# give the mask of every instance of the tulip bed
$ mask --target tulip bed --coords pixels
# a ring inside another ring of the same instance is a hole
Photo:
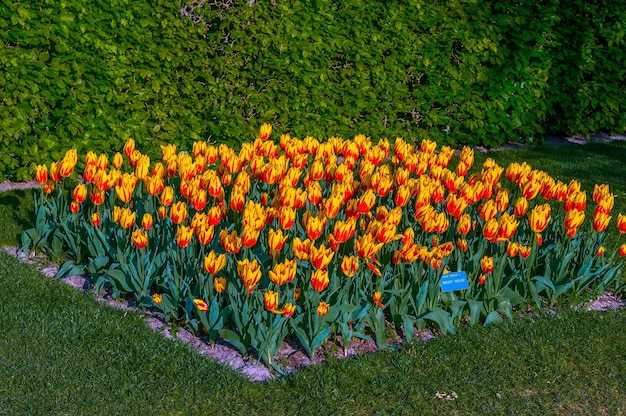
[[[481,167],[474,167],[474,151],[465,147],[456,158],[454,149],[426,140],[414,145],[403,140],[374,142],[361,134],[351,140],[280,137],[279,144],[271,141],[271,126],[263,125],[255,142],[244,144],[239,152],[227,146],[196,142],[190,152],[178,151],[174,145],[162,146],[162,160],[154,163],[129,139],[121,152],[110,157],[88,152],[79,171],[77,151],[69,150],[61,161],[36,167],[35,178],[42,188],[35,199],[36,225],[22,234],[22,251],[42,250],[53,258],[64,258],[58,277],[89,272],[98,291],[110,289],[115,297],[132,296],[166,320],[206,334],[212,344],[220,337],[245,355],[253,353],[265,364],[281,370],[273,359],[287,337],[297,340],[310,357],[327,339],[338,338],[346,351],[354,338],[373,339],[380,348],[386,348],[389,328],[411,341],[415,330],[431,325],[450,333],[461,322],[489,324],[513,315],[517,309],[553,305],[563,294],[581,295],[619,287],[626,244],[605,248],[605,231],[610,224],[614,198],[606,185],[595,185],[593,215],[587,205],[587,194],[575,179],[566,184],[524,163],[513,163],[505,169],[489,158]],[[450,271],[466,271],[469,288],[443,292],[439,281]],[[626,216],[618,214],[615,223],[621,237],[626,231]]]

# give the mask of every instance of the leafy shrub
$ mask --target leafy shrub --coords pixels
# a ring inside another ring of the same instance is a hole
[[[624,23],[626,13],[616,0],[601,5],[555,0],[499,2],[460,0],[445,2],[351,2],[348,6],[335,2],[214,2],[196,1],[183,4],[162,0],[141,3],[124,0],[105,2],[44,0],[39,6],[31,2],[14,2],[0,5],[0,36],[3,41],[0,81],[0,142],[5,150],[0,156],[0,173],[23,180],[34,167],[34,154],[48,162],[59,158],[61,149],[69,147],[109,152],[130,137],[157,146],[173,141],[188,148],[194,140],[210,138],[237,148],[252,132],[248,126],[270,121],[278,131],[322,137],[351,135],[355,131],[366,131],[374,137],[430,138],[445,144],[497,146],[506,141],[536,142],[545,130],[554,133],[587,133],[600,130],[624,131]]]

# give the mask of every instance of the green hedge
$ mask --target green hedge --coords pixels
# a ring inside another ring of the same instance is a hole
[[[45,0],[36,5],[26,1],[0,4],[0,36],[3,44],[0,59],[0,141],[0,175],[22,179],[30,175],[34,161],[48,162],[61,158],[60,150],[70,147],[100,151],[119,149],[128,136],[157,145],[172,141],[185,148],[194,140],[209,138],[232,145],[249,140],[262,122],[270,122],[278,133],[325,138],[334,135],[348,138],[360,132],[374,137],[432,138],[443,144],[498,145],[509,140],[534,142],[545,132],[567,134],[601,131],[623,132],[626,128],[624,88],[626,52],[624,24],[626,12],[618,0],[607,0],[598,6],[579,1],[554,0],[498,2],[472,0],[387,2],[355,1],[346,6],[330,1],[249,2],[217,3],[187,2],[181,14],[181,3],[163,0],[144,1]]]

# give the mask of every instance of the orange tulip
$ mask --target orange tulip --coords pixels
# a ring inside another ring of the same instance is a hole
[[[292,282],[295,277],[297,268],[296,260],[285,260],[284,262],[276,264],[273,269],[268,272],[269,278],[273,283],[280,286],[288,282]]]
[[[47,165],[37,165],[35,171],[35,179],[38,184],[41,185],[45,184],[48,180],[48,172]]]
[[[373,296],[373,300],[376,305],[382,308],[386,307],[385,306],[381,301],[382,296],[382,292],[379,290],[375,292]]]
[[[312,273],[311,280],[311,286],[315,291],[320,292],[324,290],[329,284],[329,280],[328,271],[324,269],[317,269]]]
[[[210,243],[213,239],[214,235],[214,227],[208,224],[208,222],[204,222],[197,226],[194,231],[201,245],[206,245]]]
[[[493,257],[484,256],[480,261],[481,270],[485,273],[487,274],[492,272],[494,268],[494,264]]]
[[[496,203],[497,202],[493,200],[489,200],[479,206],[479,209],[480,217],[483,221],[487,221],[493,218],[494,218],[498,211]]]
[[[376,197],[372,189],[367,189],[369,190],[365,191],[358,200],[357,207],[358,205],[358,211],[362,214],[370,212],[374,205],[376,201]]]
[[[269,229],[268,245],[271,250],[278,251],[282,250],[284,245],[287,240],[288,236],[283,234],[282,229],[280,229],[277,231],[273,229]]]
[[[317,311],[317,312],[319,316],[323,316],[327,314],[329,310],[330,306],[331,305],[323,301],[321,301],[318,306]]]
[[[255,229],[248,226],[244,226],[241,236],[241,241],[244,247],[250,247],[254,246],[257,242],[260,235],[260,231],[255,230]]]
[[[605,231],[610,221],[611,218],[612,217],[608,215],[603,213],[599,213],[595,215],[594,214],[593,225],[593,229],[597,232],[601,232]],[[618,224],[618,231],[619,229],[619,222]]]
[[[207,195],[206,190],[202,189],[199,189],[192,195],[190,199],[190,203],[194,208],[197,211],[201,211],[206,207],[207,201]]]
[[[315,268],[320,269],[326,269],[326,268],[334,256],[334,252],[330,248],[326,248],[324,244],[323,244],[318,248],[312,245],[310,249],[310,259],[311,263]]]
[[[321,235],[323,231],[326,224],[326,219],[323,212],[319,211],[316,216],[310,216],[306,224],[306,231],[308,238],[314,241],[318,239]]]
[[[176,237],[176,241],[177,245],[181,248],[186,248],[191,241],[193,234],[193,230],[188,226],[181,225],[177,227]]]
[[[261,125],[259,133],[259,138],[263,141],[267,140],[270,136],[272,132],[272,127],[269,123],[265,123]]]
[[[279,313],[278,309],[279,297],[278,293],[274,291],[270,290],[269,290],[264,293],[264,307],[269,311],[275,313]]]
[[[536,233],[541,233],[547,226],[550,219],[551,212],[552,211],[548,203],[535,207],[531,212],[528,219],[531,230]]]
[[[142,218],[142,227],[146,230],[147,230],[151,229],[154,223],[154,220],[151,214],[149,213],[144,213],[143,217]]]
[[[139,249],[145,248],[147,246],[148,242],[148,236],[144,231],[140,229],[135,229],[132,233],[131,239],[133,244]]]
[[[242,246],[242,241],[237,235],[236,229],[231,232],[233,233],[228,233],[226,229],[222,229],[219,236],[220,244],[222,248],[231,253],[237,253],[241,250]]]
[[[309,239],[306,239],[302,242],[299,237],[294,237],[292,245],[292,249],[295,257],[301,260],[308,260],[310,256],[311,247],[313,243],[313,241]]]
[[[354,243],[355,250],[356,250],[359,257],[364,258],[373,258],[380,250],[384,244],[375,242],[375,238],[370,234],[365,234],[357,237]]]
[[[584,211],[579,211],[575,209],[566,212],[564,223],[565,227],[569,230],[574,229],[574,230],[578,228],[584,221],[585,215]]]
[[[170,217],[174,224],[181,224],[186,220],[188,215],[186,203],[184,201],[180,201],[173,204],[170,210]]]
[[[617,224],[617,228],[619,232],[623,234],[626,233],[626,216],[619,213],[618,215]]]
[[[244,288],[250,295],[260,280],[261,276],[261,271],[260,266],[256,259],[252,261],[246,258],[246,259],[237,262],[237,272],[244,285]]]
[[[217,255],[214,251],[210,251],[205,257],[203,262],[204,270],[208,273],[215,275],[225,267],[226,261],[226,256],[224,253]]]
[[[505,241],[509,239],[513,236],[517,229],[519,222],[515,221],[515,217],[507,213],[503,213],[498,222],[498,234],[495,241],[501,242]]]
[[[358,271],[359,261],[358,257],[354,256],[347,256],[343,258],[341,268],[342,272],[348,277],[353,277],[356,273]]]
[[[80,204],[85,201],[87,197],[87,186],[84,184],[77,184],[73,191],[73,200]]]
[[[209,306],[204,300],[200,299],[194,299],[193,301],[196,305],[198,310],[202,312],[206,312],[209,310]]]
[[[72,173],[76,165],[77,161],[77,154],[76,149],[71,149],[66,152],[64,158],[61,160],[59,168],[59,174],[63,177],[69,177]]]
[[[455,194],[451,193],[446,196],[446,208],[447,212],[455,218],[459,219],[468,205],[464,198],[458,196]]]
[[[217,293],[222,293],[226,290],[227,283],[226,279],[222,277],[215,277],[213,281],[214,288]]]
[[[334,227],[333,234],[337,243],[344,243],[349,239],[353,237],[356,231],[356,219],[349,219],[344,221],[336,221]]]
[[[471,229],[472,227],[472,223],[471,218],[469,214],[463,214],[460,218],[457,225],[457,232],[462,235],[467,235]]]

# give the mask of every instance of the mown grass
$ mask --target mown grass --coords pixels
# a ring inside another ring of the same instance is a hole
[[[228,415],[329,414],[371,415],[404,414],[626,414],[626,310],[607,312],[588,312],[565,308],[556,315],[520,319],[489,327],[461,328],[456,335],[444,336],[423,344],[414,344],[396,352],[382,352],[344,360],[331,359],[324,365],[308,368],[282,379],[258,384],[150,330],[138,314],[109,308],[5,254],[0,256],[0,414],[20,415],[53,414],[138,414],[224,414]],[[567,148],[541,148],[477,155],[477,161],[489,155],[504,166],[512,160],[525,161],[565,181],[577,177],[588,191],[596,183],[608,183],[617,196],[615,212],[626,212],[626,184],[620,170],[626,161],[626,142]],[[32,221],[32,191],[17,191],[0,194],[0,242],[16,245],[21,227]],[[455,401],[437,397],[437,393],[457,394]]]

